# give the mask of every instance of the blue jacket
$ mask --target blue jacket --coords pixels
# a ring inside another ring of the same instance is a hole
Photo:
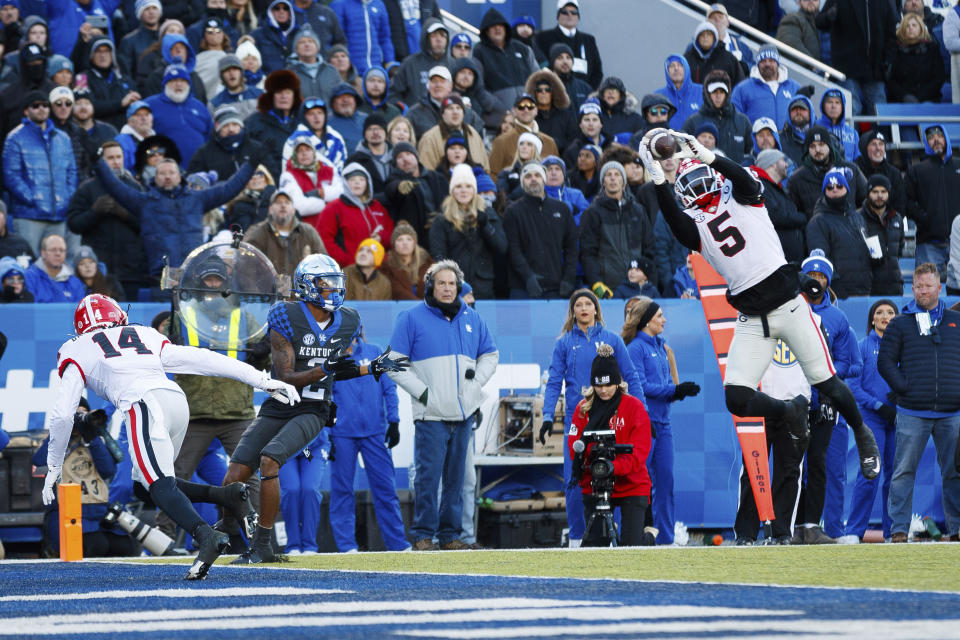
[[[78,185],[77,168],[72,143],[68,135],[54,126],[52,121],[48,119],[44,130],[24,117],[21,125],[11,131],[3,147],[3,182],[8,193],[9,213],[13,218],[19,218],[58,222],[64,220],[70,200]]]
[[[76,44],[79,34],[79,30],[87,15],[100,15],[111,18],[117,8],[120,4],[120,0],[91,0],[87,6],[83,7],[74,0],[45,0],[45,13],[49,26],[49,47],[53,53],[59,54],[70,58]],[[116,43],[112,30],[112,20],[108,20],[108,37]],[[21,19],[35,12],[21,12]]]
[[[930,313],[932,321],[936,326],[936,334],[920,335],[915,316],[920,310],[915,301],[911,301],[902,309],[902,314],[891,320],[880,344],[877,363],[880,374],[898,396],[897,410],[908,415],[931,418],[960,415],[960,313],[946,309],[943,300]]]
[[[120,144],[124,154],[124,168],[132,173],[136,160],[136,149],[139,142],[131,133],[120,132],[113,139]]]
[[[823,300],[818,304],[811,304],[811,309],[821,317],[821,327],[827,339],[827,344],[832,357],[837,376],[841,378],[857,378],[862,374],[863,364],[855,333],[844,313],[837,307],[833,306],[828,295],[824,295]],[[813,387],[810,407],[816,407],[819,403],[817,390]]]
[[[135,210],[141,212],[141,230],[150,274],[157,277],[165,264],[163,256],[169,256],[170,265],[180,266],[190,251],[202,244],[202,218],[204,213],[229,201],[242,191],[252,175],[253,169],[249,163],[244,163],[230,179],[203,190],[191,190],[183,184],[172,190],[161,190],[153,184],[146,192],[141,192],[123,183],[103,161],[96,164],[97,175],[109,194],[129,210]]]
[[[700,297],[699,290],[696,281],[690,272],[686,265],[686,261],[684,256],[684,262],[678,266],[674,273],[671,281],[673,286],[673,291],[676,297],[680,297],[686,292],[690,291],[698,300]]]
[[[747,115],[752,124],[761,117],[767,117],[773,119],[777,127],[781,127],[789,119],[788,108],[789,103],[795,98],[800,87],[799,83],[787,77],[787,69],[783,66],[779,67],[780,71],[779,86],[775,96],[768,85],[761,77],[758,69],[755,65],[750,72],[750,76],[739,83],[734,87],[731,96],[731,100],[737,110]]]
[[[285,30],[281,29],[273,16],[272,8],[280,0],[272,0],[266,12],[266,20],[261,21],[257,29],[252,32],[257,48],[261,55],[262,65],[262,70],[265,75],[286,67],[287,60],[293,52],[293,37],[298,28],[297,20],[291,15],[290,26]],[[357,61],[353,59],[353,54],[351,50],[351,58],[356,66]]]
[[[641,330],[626,348],[643,381],[643,388],[646,399],[645,405],[651,421],[655,423],[669,423],[670,407],[676,388],[671,376],[669,362],[662,336],[651,336]]]
[[[390,376],[381,376],[379,383],[370,375],[334,382],[333,396],[337,406],[337,423],[331,434],[338,437],[353,437],[384,436],[388,422],[399,422],[397,387]],[[358,339],[353,348],[352,356],[359,365],[367,365],[382,352],[380,347]]]
[[[86,287],[81,280],[72,274],[64,280],[56,280],[50,277],[45,270],[35,262],[26,271],[24,275],[26,289],[33,293],[35,303],[50,303],[59,302],[78,303],[86,294]]]
[[[858,343],[863,365],[863,369],[860,376],[848,380],[849,386],[866,418],[870,418],[872,423],[881,424],[885,422],[876,411],[883,405],[888,405],[887,396],[890,391],[890,387],[880,374],[877,365],[881,339],[874,329]]]
[[[390,344],[397,355],[410,356],[411,366],[407,371],[389,374],[391,378],[411,395],[414,420],[464,421],[479,408],[484,395],[482,388],[495,372],[499,356],[493,337],[482,317],[472,308],[461,302],[460,309],[452,320],[448,320],[439,309],[422,302],[404,310],[397,316]],[[426,389],[428,393],[426,406],[418,401]]]
[[[844,156],[847,161],[852,162],[860,155],[859,142],[859,134],[841,118],[838,123],[833,123],[830,119],[823,111],[823,103],[827,96],[825,93],[820,105],[821,116],[815,123],[823,126],[840,141],[844,152]],[[842,92],[838,92],[844,109],[845,111],[846,106],[845,97]]]
[[[174,140],[181,154],[181,167],[186,168],[195,151],[210,138],[215,128],[209,111],[205,105],[191,95],[182,103],[175,103],[164,94],[160,93],[149,97],[145,100],[153,112],[155,132],[169,137]]]
[[[668,121],[671,129],[680,130],[688,118],[698,112],[703,102],[703,85],[692,82],[689,64],[684,56],[679,54],[670,54],[664,62],[664,71],[666,79],[666,86],[657,90],[656,93],[663,95],[668,98],[677,110]],[[671,80],[667,71],[669,64],[674,61],[678,61],[683,65],[685,73],[683,83],[680,89],[677,89]]]
[[[579,189],[567,186],[545,186],[546,196],[560,200],[569,206],[576,224],[579,227],[581,215],[590,205],[590,204]]]
[[[561,384],[565,382],[565,415],[572,419],[574,409],[582,398],[581,389],[590,385],[590,372],[593,361],[596,356],[596,348],[599,343],[605,343],[612,346],[622,377],[628,384],[628,393],[636,397],[646,404],[643,388],[642,374],[636,369],[624,343],[620,336],[604,328],[602,324],[597,323],[585,333],[577,326],[560,336],[555,343],[545,391],[544,406],[544,421],[554,416],[561,389]]]
[[[368,68],[378,65],[383,66],[388,62],[395,60],[395,53],[392,41],[388,14],[382,0],[335,0],[329,5],[336,15],[346,36],[350,58],[358,73],[362,75]]]

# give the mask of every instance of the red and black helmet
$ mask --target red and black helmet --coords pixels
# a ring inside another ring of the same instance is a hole
[[[74,327],[79,335],[92,331],[120,325],[128,325],[128,316],[115,300],[102,294],[92,294],[86,296],[79,302],[74,315]]]

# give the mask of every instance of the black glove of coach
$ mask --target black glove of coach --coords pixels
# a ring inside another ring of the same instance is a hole
[[[673,396],[673,400],[680,400],[687,397],[692,397],[698,395],[701,389],[699,385],[691,381],[680,382],[676,387],[675,392]]]
[[[393,449],[400,441],[399,422],[389,422],[385,435],[385,444],[388,449]]]
[[[546,442],[546,437],[550,432],[553,426],[553,420],[544,420],[540,429],[538,437],[539,441],[544,446]]]

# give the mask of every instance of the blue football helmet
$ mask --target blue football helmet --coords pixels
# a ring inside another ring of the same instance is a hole
[[[294,287],[301,299],[328,311],[339,309],[343,304],[345,296],[345,276],[337,262],[328,255],[313,254],[303,259],[297,266],[294,276]]]

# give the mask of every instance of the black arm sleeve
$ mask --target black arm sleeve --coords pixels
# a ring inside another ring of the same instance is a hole
[[[693,251],[700,251],[700,239],[695,222],[680,209],[675,199],[672,185],[665,183],[655,187],[658,203],[665,220],[670,228],[673,234],[682,245]]]
[[[725,157],[718,155],[710,166],[730,181],[733,186],[733,197],[738,203],[748,205],[762,204],[763,200],[763,191],[762,184],[745,169],[735,162]]]

